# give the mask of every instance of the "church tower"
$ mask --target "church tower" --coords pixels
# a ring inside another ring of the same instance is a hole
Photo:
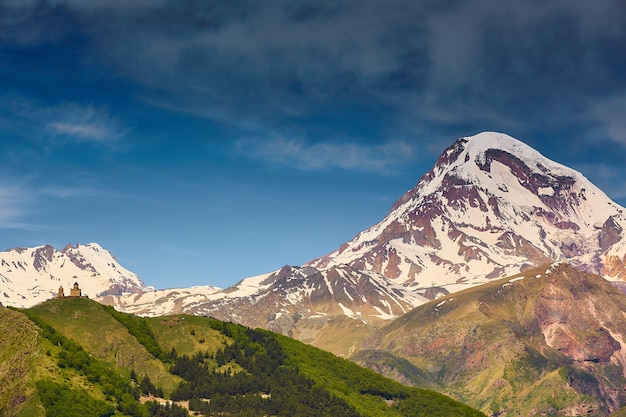
[[[70,291],[70,297],[81,297],[81,290],[77,282],[75,282],[73,287]]]

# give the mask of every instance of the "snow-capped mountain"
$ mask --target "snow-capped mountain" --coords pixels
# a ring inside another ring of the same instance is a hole
[[[83,289],[83,293],[123,311],[150,316],[178,313],[208,315],[254,327],[268,328],[339,353],[348,352],[353,346],[332,344],[347,339],[336,332],[347,332],[355,339],[383,322],[391,320],[440,295],[477,285],[542,264],[564,262],[615,281],[626,278],[626,240],[623,235],[626,224],[624,210],[578,172],[548,159],[520,141],[503,134],[489,132],[459,139],[442,153],[433,169],[424,175],[417,185],[395,203],[387,217],[329,254],[299,267],[287,266],[277,271],[245,279],[230,288],[222,289],[209,286],[151,291],[134,275],[117,264],[110,254],[95,244],[65,247],[60,253],[50,246],[27,249],[16,248],[0,254],[0,301],[7,305],[28,306],[54,296],[61,284],[68,290],[75,280]]]
[[[312,261],[306,265],[322,269],[345,263],[356,269],[373,270],[398,283],[421,292],[430,287],[442,287],[451,292],[482,283],[494,278],[512,275],[526,268],[546,263],[566,261],[579,268],[616,280],[625,278],[626,242],[622,237],[626,222],[623,208],[612,201],[580,173],[548,159],[527,145],[505,134],[488,132],[469,137],[461,138],[442,153],[433,169],[424,175],[417,185],[398,200],[387,217],[328,255]]]
[[[182,289],[160,290],[144,293],[101,297],[100,301],[122,311],[149,316],[177,313],[211,316],[221,320],[239,323],[254,328],[259,327],[269,329],[314,344],[324,344],[323,339],[333,338],[328,329],[338,322],[340,327],[353,329],[357,327],[369,328],[397,317],[428,301],[429,300],[374,272],[359,271],[347,265],[337,265],[322,271],[311,267],[298,267],[286,266],[277,271],[245,279],[233,286],[224,290],[213,287],[197,287]],[[343,352],[353,347],[354,341],[349,338],[340,342],[347,344],[336,351]]]
[[[267,328],[340,353],[349,352],[353,345],[336,345],[340,332],[349,332],[353,340],[385,321],[392,320],[413,308],[441,295],[484,283],[496,278],[513,275],[535,266],[557,262],[567,262],[578,268],[620,281],[625,277],[626,242],[623,238],[626,220],[622,209],[580,173],[548,159],[520,141],[500,133],[482,133],[472,137],[461,138],[442,153],[433,169],[424,175],[417,185],[395,203],[387,217],[328,255],[314,260],[301,267],[285,267],[278,271],[245,279],[233,287],[225,289],[181,289],[134,295],[108,297],[102,300],[125,311],[148,315],[182,312],[211,316],[253,327]]]
[[[13,248],[0,253],[0,301],[3,305],[19,307],[28,307],[56,296],[61,286],[67,296],[75,281],[82,290],[82,294],[93,298],[98,296],[128,293],[144,292],[149,290],[137,276],[120,265],[112,255],[96,243],[68,245],[60,251],[49,245],[30,248]]]
[[[324,319],[341,315],[357,320],[367,322],[392,319],[405,313],[428,300],[393,282],[376,273],[360,271],[346,265],[338,265],[321,271],[310,267],[296,267],[286,266],[279,270],[270,274],[242,281],[216,302],[194,305],[188,310],[194,314],[214,316],[223,320],[243,322],[252,327],[263,327],[282,332],[296,332],[297,322],[305,318],[313,318]]]

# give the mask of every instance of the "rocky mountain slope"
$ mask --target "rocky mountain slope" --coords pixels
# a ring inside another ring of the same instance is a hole
[[[557,415],[578,415],[605,416],[626,404],[626,296],[598,275],[580,271],[565,263],[528,270],[516,276],[499,280],[438,299],[418,307],[377,332],[353,358],[359,363],[408,382],[435,387],[491,415],[508,416]]]
[[[503,134],[488,132],[460,139],[442,153],[433,169],[424,175],[416,186],[398,200],[387,217],[379,223],[364,231],[332,253],[307,264],[322,269],[339,264],[347,264],[358,270],[373,270],[422,294],[430,287],[438,287],[453,292],[544,263],[567,261],[579,268],[599,274],[609,279],[620,280],[625,276],[626,241],[622,238],[626,220],[623,208],[612,201],[580,173],[548,159],[520,141]]]
[[[60,251],[49,245],[30,248],[14,248],[0,253],[0,304],[17,307],[28,307],[56,296],[60,287],[62,287],[67,295],[76,281],[82,289],[83,294],[92,297],[107,295],[119,295],[126,293],[144,292],[150,290],[135,274],[122,267],[112,255],[96,243],[68,245]]]
[[[178,311],[210,315],[254,327],[262,326],[341,353],[353,346],[328,346],[329,341],[337,339],[337,333],[360,326],[359,335],[364,335],[383,320],[391,320],[428,299],[455,292],[543,264],[566,261],[578,268],[599,274],[611,280],[621,280],[624,276],[626,241],[623,236],[626,220],[623,210],[581,174],[546,158],[525,144],[504,134],[488,132],[460,139],[442,153],[433,169],[424,175],[417,185],[395,203],[387,217],[328,255],[314,260],[301,267],[287,267],[273,273],[247,279],[228,289],[208,294],[184,291],[155,294],[138,297],[109,297],[106,301],[124,310],[147,314],[162,313],[162,306],[174,303]],[[157,309],[149,306],[157,300]]]
[[[236,285],[225,290],[201,287],[185,289],[162,290],[139,294],[101,297],[99,300],[120,310],[148,316],[175,312],[215,317],[222,320],[244,324],[252,328],[261,327],[287,335],[314,345],[323,346],[336,353],[345,354],[355,348],[355,342],[378,326],[409,311],[428,300],[393,282],[376,273],[359,271],[347,265],[339,265],[321,271],[311,267],[296,267],[286,266],[275,272],[246,279]],[[336,330],[343,332],[343,337],[337,338]]]

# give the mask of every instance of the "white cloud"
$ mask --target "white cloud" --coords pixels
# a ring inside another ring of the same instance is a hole
[[[93,106],[81,106],[74,104],[64,104],[64,105],[44,111],[48,120],[46,124],[46,129],[55,136],[64,137],[79,142],[98,142],[103,143],[117,140],[123,136],[126,132],[120,127],[120,123],[108,114],[108,111],[94,108]]]
[[[20,210],[18,208],[18,199],[19,193],[15,187],[4,186],[0,186],[0,218],[5,219],[12,218],[19,214]]]
[[[0,230],[7,229],[13,229],[27,231],[33,231],[45,229],[50,225],[28,223],[25,219],[36,213],[41,214],[43,208],[50,204],[51,199],[73,200],[95,196],[107,198],[111,194],[107,191],[88,184],[52,184],[48,185],[42,184],[43,177],[39,175],[30,175],[25,178],[15,179],[10,182],[0,183]]]
[[[50,185],[39,190],[39,194],[45,197],[50,197],[62,199],[72,198],[76,197],[95,196],[102,196],[103,192],[102,190],[99,190],[91,186],[79,186],[65,185],[61,186],[57,185]]]
[[[43,137],[42,133],[48,132],[48,139],[52,137],[54,142],[70,141],[77,143],[93,142],[104,145],[114,143],[125,136],[129,130],[105,108],[67,102],[52,106],[28,98],[13,94],[0,95],[0,109],[6,109],[8,114],[4,117],[0,116],[0,126],[7,128],[14,128],[18,126],[31,132],[32,138]]]
[[[101,126],[96,126],[88,124],[77,124],[58,122],[47,124],[48,129],[56,134],[62,135],[73,136],[82,139],[99,141],[110,137],[110,132],[105,128]]]
[[[349,170],[373,171],[382,170],[389,170],[412,157],[414,153],[413,147],[408,143],[401,141],[396,141],[373,145],[361,143],[337,143],[329,142],[309,143],[303,140],[280,137],[270,139],[252,138],[240,139],[236,144],[237,152],[251,158],[264,160],[270,163],[287,165],[304,170],[319,170],[337,168]]]

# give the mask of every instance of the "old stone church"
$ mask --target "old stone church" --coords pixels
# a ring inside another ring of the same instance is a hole
[[[78,298],[83,297],[82,292],[77,282],[75,282],[72,289],[70,290],[70,294],[69,296],[65,296],[63,286],[60,286],[58,292],[58,298]]]

